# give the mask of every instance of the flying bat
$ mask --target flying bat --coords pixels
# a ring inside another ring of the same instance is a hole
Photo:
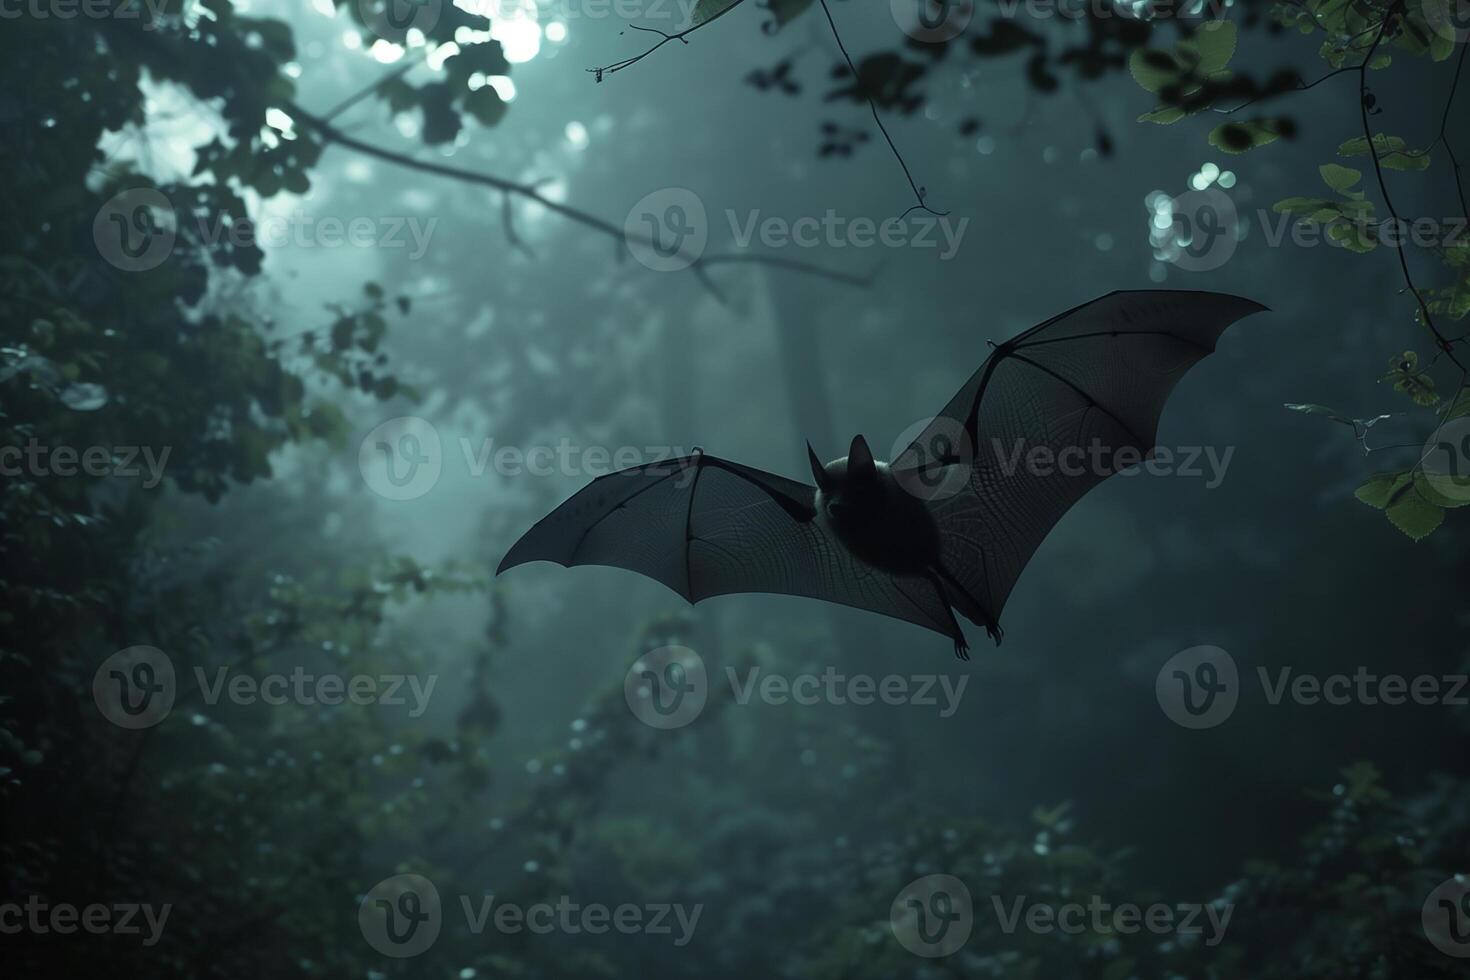
[[[909,621],[951,638],[957,655],[968,660],[968,648],[956,611],[1001,643],[1000,613],[1017,579],[1042,540],[1076,501],[1105,478],[1151,456],[1165,400],[1187,370],[1214,350],[1219,337],[1234,321],[1267,308],[1247,299],[1218,293],[1150,290],[1115,292],[1047,320],[1000,344],[942,410],[890,464],[875,459],[862,435],[853,439],[847,456],[823,464],[807,443],[815,487],[702,452],[600,476],[532,527],[507,553],[496,573],[530,561],[622,567],[660,581],[690,602],[732,593],[777,593],[825,600]]]

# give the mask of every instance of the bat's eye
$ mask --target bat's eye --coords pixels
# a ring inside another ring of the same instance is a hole
[[[829,515],[834,518],[841,518],[848,508],[848,505],[840,500],[833,500],[828,503],[827,507]]]

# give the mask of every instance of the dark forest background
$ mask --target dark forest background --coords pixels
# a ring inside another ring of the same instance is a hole
[[[981,2],[953,37],[915,41],[877,0],[703,2],[698,29],[616,73],[587,72],[631,57],[688,25],[689,9],[425,3],[414,33],[398,33],[371,1],[105,2],[69,18],[33,3],[1,21],[0,447],[48,449],[0,475],[0,799],[4,903],[171,905],[159,942],[115,931],[4,930],[0,952],[14,976],[345,977],[1427,977],[1456,975],[1462,963],[1425,933],[1432,892],[1463,903],[1470,827],[1463,704],[1270,703],[1256,674],[1455,676],[1467,671],[1466,522],[1422,470],[1425,439],[1463,415],[1470,248],[1464,238],[1395,254],[1347,218],[1464,218],[1464,43],[1451,7],[1378,0],[1230,4],[1185,17],[1096,4],[1079,18]],[[1222,478],[1138,475],[1110,480],[1068,514],[1033,559],[1005,611],[1006,642],[959,664],[944,639],[899,622],[788,597],[730,596],[690,608],[652,582],[609,568],[493,570],[520,532],[606,467],[587,448],[694,448],[805,479],[805,441],[830,459],[862,432],[880,454],[944,403],[1001,338],[1108,291],[1156,287],[1223,290],[1267,303],[1185,379],[1164,414],[1160,444],[1233,452]],[[722,671],[755,665],[769,672],[968,677],[960,708],[737,703]],[[959,249],[739,246],[724,215],[888,219],[921,202],[967,224]],[[1001,929],[990,898],[1036,902],[1209,903],[1234,910],[1224,942],[1088,928],[1076,934]],[[459,897],[508,903],[701,904],[692,938],[467,930]],[[211,703],[194,678],[222,669],[251,679],[281,674],[436,678],[427,706]],[[623,678],[641,654],[673,644],[697,649],[711,673],[709,703],[692,725],[661,732],[628,711]],[[916,958],[890,928],[890,905],[908,882],[938,872],[963,880],[975,901],[973,934],[953,955]],[[1240,670],[1240,705],[1222,725],[1190,731],[1162,711],[1155,682],[1170,657],[1203,644],[1226,649]],[[445,905],[438,941],[414,958],[384,957],[367,939],[358,911],[378,883],[408,873],[432,880]],[[647,269],[623,225],[637,202],[668,187],[692,190],[708,212],[707,260],[675,272]],[[1152,223],[1163,201],[1213,187],[1239,214],[1229,260],[1191,272]],[[176,675],[167,716],[127,728],[107,706],[113,669],[135,680],[140,646],[162,652]],[[376,442],[407,432],[438,436],[437,480],[407,500],[373,473]],[[478,453],[569,444],[576,452],[550,475],[475,466]],[[1347,229],[1313,248],[1268,238],[1288,215]],[[321,219],[370,219],[373,242],[326,245]],[[100,450],[100,473],[65,472],[57,447]],[[250,230],[274,224],[305,236],[259,245]],[[165,259],[122,249],[134,245],[167,236]],[[875,104],[914,182],[874,125]]]

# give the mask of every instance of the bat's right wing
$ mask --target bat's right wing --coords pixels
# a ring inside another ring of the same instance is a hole
[[[1220,293],[1152,290],[1113,293],[1050,319],[1001,344],[923,432],[893,461],[892,472],[908,490],[925,497],[942,534],[942,570],[957,608],[998,636],[998,619],[1009,593],[1037,546],[1074,503],[1115,470],[1125,448],[1140,459],[1154,448],[1157,428],[1166,399],[1187,370],[1214,350],[1220,334],[1236,320],[1266,308],[1253,301]]]
[[[626,469],[598,478],[537,523],[509,551],[496,573],[530,561],[545,560],[566,566],[601,565],[629,569],[661,582],[690,602],[730,593],[773,593],[808,597],[860,608],[912,622],[963,642],[949,609],[932,582],[922,577],[894,576],[860,562],[834,540],[815,517],[815,487],[696,451],[694,455]]]

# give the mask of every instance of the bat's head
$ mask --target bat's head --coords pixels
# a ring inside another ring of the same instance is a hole
[[[809,460],[818,489],[817,504],[830,517],[840,520],[845,509],[860,506],[881,492],[881,483],[887,468],[885,464],[875,460],[863,436],[859,435],[852,440],[848,455],[822,464],[808,442]]]

